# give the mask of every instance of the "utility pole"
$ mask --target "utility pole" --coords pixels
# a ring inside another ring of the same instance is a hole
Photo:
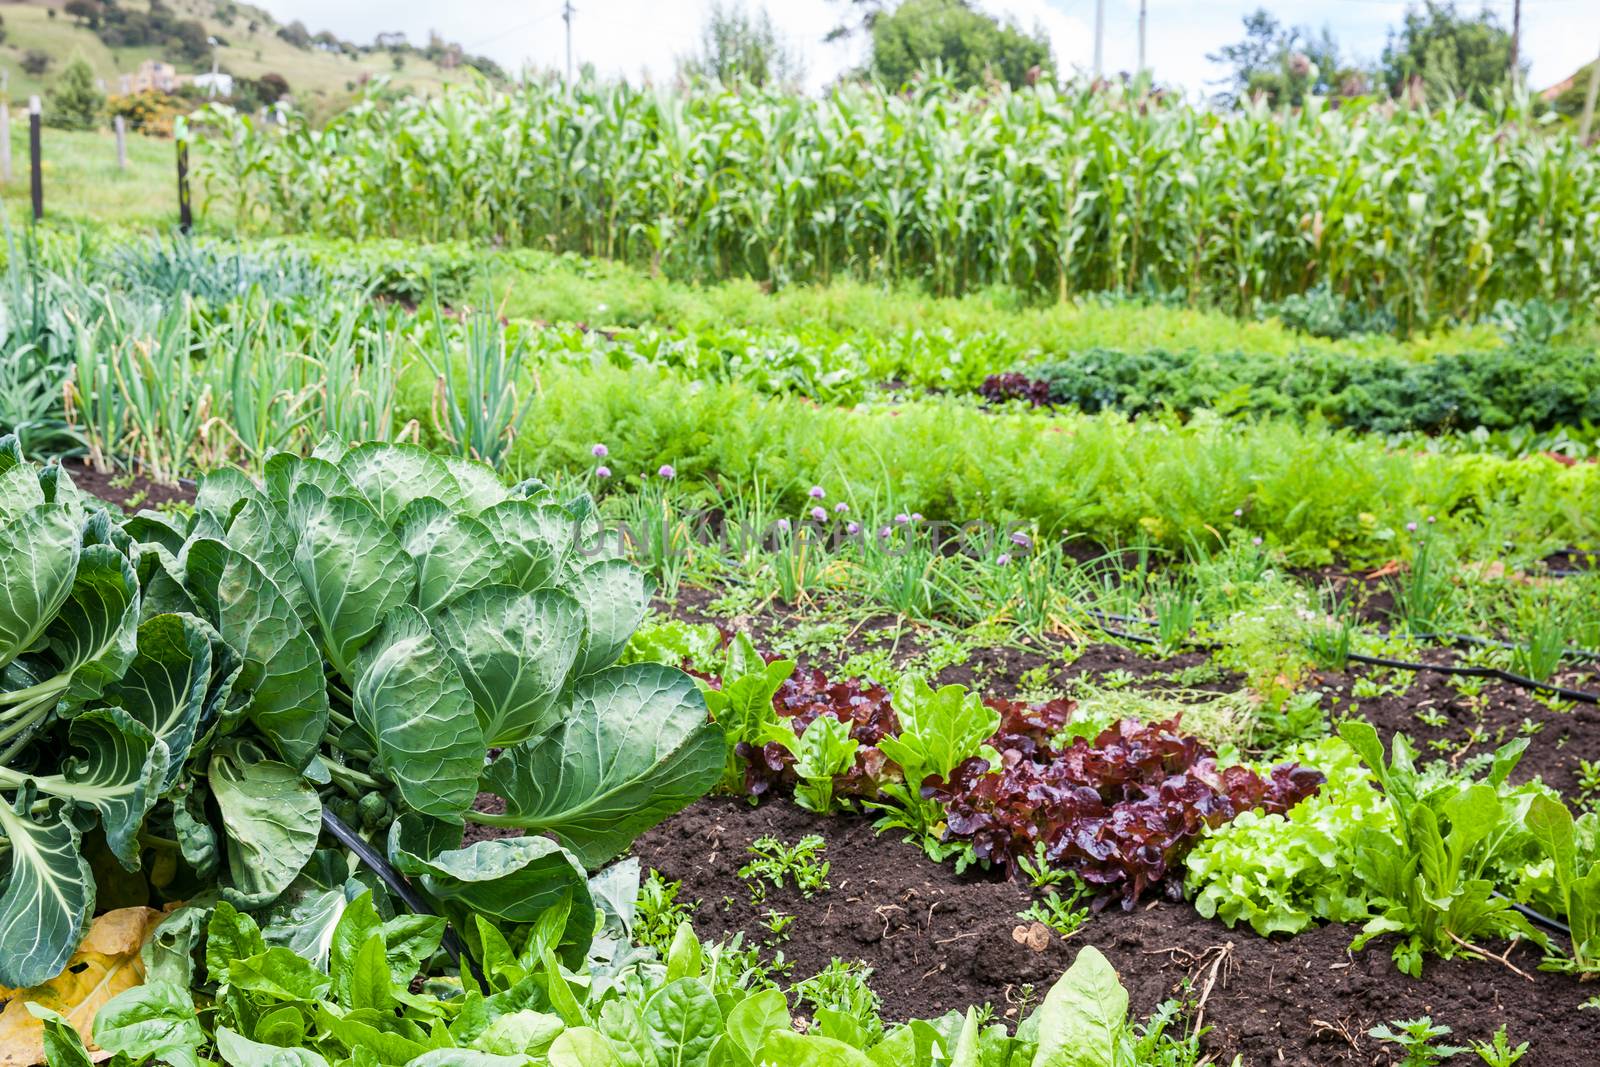
[[[572,19],[574,12],[574,8],[570,0],[563,0],[562,17],[565,24],[566,46],[566,70],[568,84],[573,81],[572,36]]]
[[[1597,102],[1597,97],[1600,97],[1600,57],[1597,58],[1591,68],[1579,132],[1580,142],[1584,144],[1588,143]]]
[[[1138,63],[1137,69],[1140,74],[1146,69],[1146,40],[1147,18],[1147,0],[1140,0],[1138,27]]]
[[[1521,15],[1522,0],[1514,0],[1513,13],[1513,23],[1510,47],[1510,54],[1509,77],[1513,91],[1517,88],[1519,81],[1519,58]]]
[[[1096,0],[1095,34],[1093,60],[1093,71],[1094,77],[1097,81],[1102,77],[1103,69],[1103,51],[1105,8],[1105,0]]]

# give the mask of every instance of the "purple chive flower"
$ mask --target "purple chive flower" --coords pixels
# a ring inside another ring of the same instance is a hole
[[[1242,517],[1243,513],[1242,508],[1235,508],[1232,515],[1236,518]]]
[[[819,506],[813,508],[810,513],[813,519],[819,523],[825,522],[828,516],[827,510]]]
[[[878,535],[880,539],[885,539],[889,538],[891,531],[890,527],[884,526],[880,530]]]
[[[912,513],[911,518],[910,516],[912,522],[915,523],[923,521],[923,517],[921,513]]]
[[[790,521],[786,518],[780,518],[776,524],[779,530],[785,532],[789,532],[791,528]]]
[[[1252,538],[1252,544],[1259,547],[1263,542],[1261,537],[1257,536]]]
[[[847,523],[846,530],[849,535],[854,535],[860,532],[860,525],[853,521]]]
[[[808,492],[809,497],[816,500],[820,500],[824,498],[826,494],[824,489],[820,486],[812,486]]]
[[[1431,525],[1436,523],[1436,517],[1430,515],[1427,518],[1427,523]]]
[[[676,473],[675,468],[669,464],[663,464],[658,471],[658,476],[664,479],[670,480],[676,477]]]
[[[1011,561],[1011,556],[1007,553],[1001,553],[996,559],[996,564],[1003,567],[1009,565]]]
[[[910,517],[905,513],[900,513],[895,516],[895,524],[905,525],[911,521]]]
[[[1409,532],[1416,532],[1418,528],[1418,524],[1413,521],[1407,523],[1405,528]]]
[[[1012,534],[1010,539],[1013,544],[1025,550],[1032,548],[1032,541],[1026,534],[1019,531]]]
[[[849,509],[848,504],[842,501],[835,504],[834,511],[837,514],[845,514]]]
[[[611,477],[611,472],[610,468],[604,465],[601,465],[596,468],[594,473],[597,478],[605,479]]]
[[[591,453],[596,458],[604,458],[608,456],[609,452],[608,447],[602,443],[597,443],[592,446]]]

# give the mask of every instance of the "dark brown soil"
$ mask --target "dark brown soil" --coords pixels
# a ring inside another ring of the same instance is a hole
[[[105,473],[97,471],[79,459],[67,459],[62,462],[63,467],[80,490],[116,506],[129,513],[144,509],[157,509],[175,504],[192,504],[195,498],[195,485],[191,482],[181,481],[176,485],[166,485],[154,482],[136,473],[121,472]]]
[[[644,864],[681,883],[680,900],[699,903],[695,925],[703,937],[721,937],[743,932],[749,944],[774,940],[761,920],[767,907],[795,916],[788,939],[771,945],[792,964],[792,982],[816,973],[835,956],[868,964],[887,1020],[934,1016],[986,1002],[1013,1025],[1030,1010],[1085,943],[1099,946],[1119,969],[1137,1013],[1146,1014],[1170,996],[1202,1000],[1207,1050],[1222,1064],[1238,1053],[1248,1065],[1286,1064],[1295,1067],[1397,1064],[1400,1059],[1365,1033],[1375,1025],[1425,1014],[1454,1029],[1456,1039],[1485,1039],[1503,1023],[1514,1041],[1531,1042],[1524,1064],[1546,1067],[1594,1065],[1600,1013],[1577,1009],[1593,990],[1567,977],[1536,972],[1537,951],[1519,946],[1507,957],[1527,978],[1497,962],[1429,962],[1422,981],[1397,973],[1381,944],[1353,957],[1347,950],[1354,928],[1329,926],[1289,939],[1267,939],[1202,918],[1186,904],[1156,903],[1129,914],[1113,910],[1094,916],[1070,941],[1051,935],[1034,949],[1026,943],[1027,926],[1015,916],[1029,903],[1029,890],[1017,884],[959,875],[891,837],[876,837],[867,821],[855,815],[821,819],[780,800],[756,808],[736,799],[716,798],[703,801],[641,838],[634,850]],[[752,904],[750,886],[737,876],[751,841],[769,833],[790,844],[811,832],[825,836],[830,888],[807,901],[791,888],[769,892],[761,909]]]
[[[1443,758],[1456,765],[1475,754],[1489,751],[1518,736],[1526,736],[1530,742],[1513,778],[1522,781],[1535,775],[1570,799],[1579,793],[1580,761],[1600,762],[1600,706],[1574,703],[1569,710],[1553,711],[1524,689],[1509,685],[1487,685],[1475,699],[1468,699],[1442,675],[1424,671],[1415,675],[1403,693],[1360,699],[1350,695],[1356,673],[1329,674],[1319,679],[1342,713],[1354,702],[1360,716],[1375,724],[1387,746],[1396,732],[1404,732],[1427,758]],[[1563,678],[1567,684],[1595,691],[1600,683],[1591,669]]]

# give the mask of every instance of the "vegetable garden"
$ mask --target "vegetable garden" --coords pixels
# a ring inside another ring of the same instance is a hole
[[[821,104],[760,92],[684,96],[591,85],[363,103],[319,129],[253,130],[247,118],[211,112],[196,151],[244,231],[154,236],[90,218],[7,229],[0,353],[0,1063],[477,1067],[1199,1067],[1203,1064],[1585,1064],[1600,1033],[1600,364],[1590,237],[1599,203],[1594,152],[1504,114],[1343,109],[1217,114],[1107,93],[956,94],[934,82],[902,97],[851,88]]]

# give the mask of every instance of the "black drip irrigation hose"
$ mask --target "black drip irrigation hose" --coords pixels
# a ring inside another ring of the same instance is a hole
[[[1523,646],[1513,642],[1470,635],[1444,632],[1446,633],[1419,633],[1412,636],[1420,640],[1431,640],[1452,645],[1508,649],[1515,649]],[[1571,647],[1562,649],[1562,657],[1585,662],[1600,662],[1600,652]]]
[[[1346,655],[1350,661],[1393,669],[1419,672],[1424,671],[1449,675],[1491,678],[1522,688],[1551,694],[1565,700],[1595,705],[1600,705],[1600,694],[1568,688],[1547,683],[1496,668],[1449,665],[1421,664],[1350,652]]]
[[[1570,926],[1511,899],[1495,890],[1491,895],[1496,898],[1507,902],[1512,908],[1537,925],[1542,926],[1555,933],[1571,938],[1571,931]]]
[[[386,858],[328,809],[324,806],[321,819],[323,828],[373,870],[384,883],[412,912],[423,915],[436,914],[426,901],[389,862]],[[479,965],[463,945],[452,928],[447,923],[440,945],[458,967],[466,967],[482,989],[487,990],[489,986]]]
[[[1396,670],[1439,673],[1447,675],[1491,678],[1522,688],[1551,694],[1565,700],[1600,706],[1600,694],[1550,684],[1496,668],[1419,663],[1350,652],[1345,655],[1349,661]],[[1152,636],[1129,632],[1098,620],[1150,625],[1147,620],[1089,610],[1088,615],[1096,619],[1099,629],[1112,636],[1150,646],[1158,646],[1162,643]],[[1187,641],[1184,646],[1199,651],[1214,651],[1218,646],[1212,642]]]

